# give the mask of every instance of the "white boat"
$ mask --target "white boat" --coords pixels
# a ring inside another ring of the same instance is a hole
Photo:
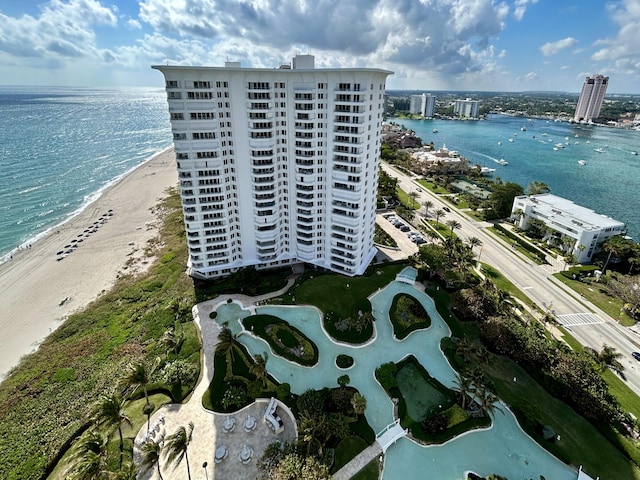
[[[432,132],[433,133],[438,133],[438,130],[437,129],[433,129]]]
[[[500,140],[498,143],[499,146],[502,146],[502,142]]]
[[[589,144],[590,144],[590,141],[588,140],[584,143]]]
[[[481,167],[480,172],[480,173],[484,175],[486,174],[490,174],[494,172],[495,172],[496,169],[491,168],[487,167]]]
[[[510,138],[507,140],[510,142],[514,142],[514,139]]]
[[[500,159],[495,162],[497,163],[504,166],[508,165],[508,162],[503,159]]]
[[[639,154],[635,151],[633,151],[632,150],[631,155],[637,156]]]
[[[604,149],[602,148],[595,148],[594,151],[598,153],[604,153]]]
[[[586,166],[586,161],[581,159],[582,160],[578,160],[578,162],[579,164],[584,166],[585,164]]]
[[[565,148],[565,145],[562,143],[557,143],[556,142],[555,147],[560,148]]]

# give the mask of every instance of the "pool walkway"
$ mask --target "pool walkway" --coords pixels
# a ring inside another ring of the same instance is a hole
[[[403,429],[398,420],[389,425],[377,434],[375,442],[364,450],[332,476],[333,480],[347,480],[351,478],[377,457],[381,456],[392,445],[399,439],[407,435],[408,429]]]

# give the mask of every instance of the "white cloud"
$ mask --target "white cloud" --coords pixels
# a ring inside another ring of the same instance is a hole
[[[376,0],[375,5],[369,0],[319,0],[306,2],[297,0],[262,0],[251,3],[242,3],[232,0],[145,0],[140,3],[140,19],[162,34],[197,38],[214,43],[218,50],[232,44],[236,46],[235,53],[244,55],[251,66],[272,66],[264,63],[272,58],[283,59],[283,54],[295,46],[304,46],[314,53],[331,59],[328,66],[346,66],[357,61],[393,69],[406,65],[420,70],[453,74],[480,70],[484,67],[478,63],[492,47],[492,39],[502,31],[509,9],[505,3],[496,3],[490,0],[442,0],[435,2],[420,0]],[[266,60],[251,54],[258,46],[263,53],[270,52]]]
[[[24,15],[18,18],[0,14],[0,52],[5,52],[20,59],[29,58],[30,67],[37,58],[45,66],[50,66],[52,60],[95,55],[97,50],[95,43],[95,34],[91,27],[97,25],[116,26],[117,18],[111,9],[105,7],[95,0],[52,0],[43,7],[38,17]]]
[[[514,11],[513,16],[517,21],[521,21],[526,11],[528,4],[535,4],[539,0],[516,0],[514,6]]]
[[[138,20],[129,18],[126,23],[129,28],[133,30],[140,30],[142,29],[142,25],[141,24]]]
[[[554,42],[549,42],[540,47],[540,49],[544,56],[551,56],[556,54],[563,50],[571,47],[577,44],[577,39],[570,37],[568,37],[561,40]]]
[[[640,3],[636,0],[624,0],[618,4],[608,4],[608,10],[610,15],[613,20],[619,27],[616,37],[598,40],[595,45],[602,47],[592,55],[592,59],[596,61],[612,61],[619,66],[625,66],[632,69],[636,73],[640,73],[640,52],[637,47],[640,43]]]

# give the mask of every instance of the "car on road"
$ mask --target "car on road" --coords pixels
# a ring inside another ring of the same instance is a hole
[[[404,232],[406,232],[410,231],[410,227],[406,225],[404,225],[400,227],[400,230]]]
[[[422,237],[416,237],[414,240],[414,242],[418,245],[422,245],[420,244],[426,243],[426,240]]]
[[[640,361],[640,352],[637,352],[635,351],[630,354],[633,356],[634,360],[635,359],[639,361]]]
[[[450,208],[446,206],[443,206],[443,210],[447,212],[451,212]]]

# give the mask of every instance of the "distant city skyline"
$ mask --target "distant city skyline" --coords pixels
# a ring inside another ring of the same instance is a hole
[[[441,0],[437,2],[378,0],[319,0],[315,2],[292,0],[268,0],[240,2],[236,0],[36,0],[30,1],[0,0],[0,85],[163,86],[162,76],[149,68],[153,64],[223,66],[225,61],[238,61],[247,67],[275,68],[298,53],[313,53],[318,67],[361,67],[389,69],[396,73],[386,82],[389,90],[530,91],[558,91],[579,93],[585,77],[598,73],[610,77],[609,94],[640,94],[640,29],[635,27],[640,21],[639,0],[622,0],[603,2],[553,2],[537,0]]]

